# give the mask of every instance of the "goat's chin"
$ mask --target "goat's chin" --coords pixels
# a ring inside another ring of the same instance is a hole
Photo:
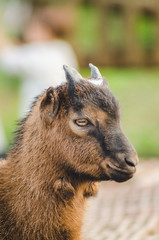
[[[110,174],[110,180],[112,180],[118,182],[123,182],[128,180],[132,178],[133,177],[133,173],[131,173],[125,172],[121,170],[122,171],[115,169],[111,168],[110,170],[109,168]]]
[[[130,170],[122,169],[118,167],[108,164],[102,163],[101,166],[101,170],[102,168],[103,172],[101,176],[101,181],[105,181],[110,180],[118,182],[123,182],[128,180],[133,177],[134,174],[136,170],[134,169],[135,170]]]

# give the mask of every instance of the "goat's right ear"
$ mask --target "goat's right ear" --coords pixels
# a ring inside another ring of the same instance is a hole
[[[59,107],[58,100],[58,99],[55,91],[53,87],[49,87],[43,95],[40,103],[40,110],[41,118],[44,122],[47,125],[52,123],[58,111],[58,105]]]

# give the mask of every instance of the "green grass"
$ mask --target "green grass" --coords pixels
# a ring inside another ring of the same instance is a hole
[[[159,69],[143,69],[131,68],[127,69],[107,68],[100,68],[102,75],[108,80],[110,88],[118,99],[120,103],[122,114],[122,125],[124,130],[128,137],[135,147],[139,155],[143,157],[159,157],[159,132],[158,128],[159,124],[159,112],[158,108],[159,104]],[[12,133],[15,129],[15,123],[18,117],[18,93],[20,82],[15,78],[11,78],[1,73],[0,74],[0,115],[2,116],[6,134],[9,142],[11,142],[13,135]],[[81,69],[82,75],[86,77],[90,76],[90,71],[87,67],[87,69]]]
[[[18,118],[18,95],[20,83],[20,80],[15,77],[11,77],[1,72],[0,73],[0,116],[2,119],[2,121],[5,132],[6,137],[8,141],[8,145],[12,140],[13,138],[13,132],[16,128],[16,122]]]

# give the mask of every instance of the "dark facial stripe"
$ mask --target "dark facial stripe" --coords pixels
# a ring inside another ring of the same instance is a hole
[[[112,153],[109,149],[108,151],[108,146],[105,140],[105,137],[101,132],[99,128],[99,124],[97,121],[96,124],[97,128],[93,131],[90,132],[89,135],[95,138],[99,144],[101,148],[101,152],[104,158],[106,157],[110,157],[110,158],[115,160],[116,159],[113,153],[113,151]]]
[[[100,146],[104,157],[109,155],[110,154],[108,150],[107,149],[106,144],[104,138],[105,138],[103,134],[98,130],[97,129],[95,130],[90,132],[89,135],[95,138],[99,144]]]

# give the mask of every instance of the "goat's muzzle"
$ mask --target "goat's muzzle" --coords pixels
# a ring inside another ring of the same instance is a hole
[[[129,154],[129,156],[125,154],[117,154],[116,156],[118,160],[119,161],[115,161],[111,159],[106,165],[107,170],[109,174],[110,179],[115,181],[120,182],[126,181],[133,177],[133,176],[136,171],[136,166],[138,162],[138,158],[136,153],[135,150],[134,150],[132,154]]]

